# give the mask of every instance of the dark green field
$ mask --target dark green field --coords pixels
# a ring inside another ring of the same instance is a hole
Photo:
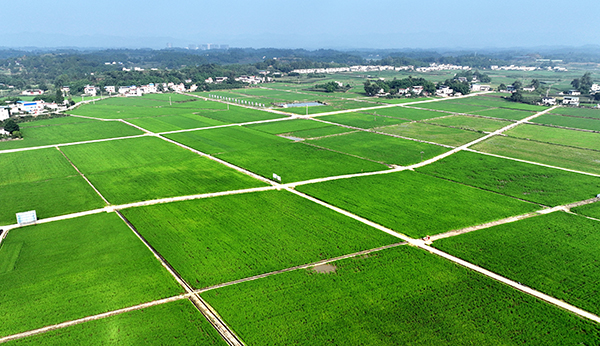
[[[334,262],[335,273],[320,274],[310,270],[299,270],[206,292],[203,296],[237,332],[247,344],[276,345],[522,345],[594,345],[600,337],[600,328],[592,322],[583,320],[552,306],[420,250],[404,246],[363,257]]]
[[[600,253],[600,222],[561,212],[556,212],[551,214],[536,217],[436,241],[435,247],[506,277],[588,311],[596,314],[600,314],[600,297],[597,293],[598,284],[600,284],[600,264],[598,260]]]
[[[396,238],[285,191],[272,191],[228,196],[124,210],[124,214],[146,238],[192,286],[199,288],[334,257],[401,241]]]
[[[332,181],[296,187],[301,191],[411,237],[422,237],[492,221],[514,215],[523,214],[540,209],[539,206],[471,187],[409,171]]]

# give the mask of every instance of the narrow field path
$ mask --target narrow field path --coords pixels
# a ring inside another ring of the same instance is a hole
[[[204,301],[180,275],[153,247],[149,244],[137,230],[121,213],[117,211],[119,216],[132,231],[146,246],[153,254],[155,257],[187,293],[189,299],[208,321],[219,333],[228,344],[234,346],[243,346],[244,344],[234,332],[225,323],[209,304]]]
[[[106,205],[110,205],[110,203],[100,192],[78,168],[67,156],[57,145],[56,148],[71,165],[79,174],[88,184],[102,199],[105,203]]]

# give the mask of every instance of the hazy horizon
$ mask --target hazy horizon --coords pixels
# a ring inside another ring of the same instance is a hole
[[[40,0],[30,0],[27,7],[44,13],[35,17],[16,2],[5,3],[4,10],[11,16],[5,16],[1,47],[157,48],[165,48],[169,42],[176,48],[208,43],[227,44],[232,47],[252,47],[357,49],[361,48],[384,49],[427,49],[436,48],[459,49],[490,49],[541,46],[576,46],[595,45],[600,42],[600,33],[589,29],[600,6],[598,1],[570,8],[567,14],[559,10],[565,3],[552,0],[540,6],[540,2],[508,0],[500,4],[466,0],[452,2],[432,1],[426,6],[417,6],[407,1],[384,1],[368,4],[349,3],[336,0],[325,3],[312,0],[282,3],[269,0],[262,0],[251,2],[232,1],[217,3],[183,1],[167,6],[154,0],[149,0],[143,3],[108,0],[101,3],[83,4],[70,0],[60,0],[49,4]]]

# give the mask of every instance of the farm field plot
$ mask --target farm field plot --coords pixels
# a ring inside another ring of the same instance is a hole
[[[44,218],[102,207],[105,205],[103,201],[69,163],[59,151],[54,148],[0,154],[0,164],[2,168],[3,178],[0,185],[0,224],[16,224],[15,213],[31,210],[36,210],[38,218]]]
[[[556,212],[551,214],[540,216],[436,241],[435,247],[513,280],[596,314],[600,314],[600,296],[596,294],[600,278],[600,264],[598,260],[600,245],[600,222],[563,212]]]
[[[299,186],[298,190],[406,235],[418,238],[500,219],[510,216],[523,214],[540,209],[537,205],[441,179],[410,171],[339,180]]]
[[[456,127],[458,128],[475,131],[483,131],[492,132],[501,128],[507,126],[511,124],[511,122],[499,120],[470,116],[458,115],[454,115],[449,117],[438,118],[427,120],[426,122],[434,124]]]
[[[286,191],[268,191],[151,206],[124,210],[124,214],[145,237],[193,287],[200,288],[286,268],[398,242],[400,240]]]
[[[597,162],[600,162],[600,153],[596,151],[543,143],[508,137],[494,137],[475,145],[472,149],[494,154],[525,160],[531,161],[554,166],[597,174],[600,174],[600,167]]]
[[[298,119],[292,120],[280,121],[269,123],[249,125],[245,126],[251,129],[260,131],[265,132],[271,134],[280,134],[289,133],[306,130],[328,127],[331,125],[316,121],[305,119]]]
[[[314,147],[300,142],[260,147],[223,153],[215,155],[226,161],[249,170],[264,177],[271,179],[274,173],[280,176],[285,183],[355,173],[378,171],[388,169],[385,165],[358,158],[344,154]]]
[[[147,345],[166,345],[170,344],[189,345],[226,345],[225,341],[221,338],[217,332],[189,301],[183,300],[151,307],[81,324],[10,342],[6,345],[79,345],[83,344],[90,345],[107,345],[111,344],[128,345],[142,344]]]
[[[475,96],[476,97],[471,97],[453,100],[452,99],[452,103],[469,104],[489,107],[504,108],[515,109],[540,112],[548,107],[514,102],[495,97]]]
[[[155,137],[138,138],[65,147],[64,152],[104,196],[110,203],[119,204],[151,199],[256,187],[265,184],[241,173],[168,142]]]
[[[308,141],[307,143],[365,158],[378,162],[389,164],[404,165],[408,165],[420,162],[421,159],[425,160],[436,156],[450,150],[447,148],[403,139],[369,132],[361,131],[343,135]]]
[[[369,115],[360,113],[350,112],[352,113],[345,113],[332,115],[322,116],[318,118],[318,119],[344,125],[367,129],[398,124],[408,122],[407,120],[382,116]]]
[[[4,316],[0,329],[0,337],[24,331],[138,304],[182,293],[182,289],[116,214],[101,213],[73,219],[26,227],[12,230],[3,241],[0,250],[0,315]]]
[[[174,115],[158,116],[138,118],[133,118],[127,119],[128,122],[141,127],[149,131],[157,133],[164,132],[207,127],[225,125],[226,123],[220,121],[194,114],[183,114],[179,115]]]
[[[513,120],[520,120],[535,114],[535,113],[527,111],[514,109],[494,108],[490,109],[486,109],[480,111],[470,112],[472,114],[502,119]]]
[[[439,112],[427,110],[417,109],[405,107],[390,107],[388,108],[382,108],[373,110],[373,114],[378,115],[388,116],[402,119],[411,120],[422,120],[440,117],[447,116],[448,114],[443,112]],[[418,107],[418,105],[415,106]]]
[[[598,203],[591,203],[593,204],[589,204],[571,209],[571,211],[581,215],[587,216],[595,218],[600,219],[600,204]]]
[[[329,136],[334,135],[358,131],[348,128],[340,126],[325,124],[329,126],[324,127],[306,130],[296,131],[289,134],[294,137],[307,139],[310,138],[317,138],[325,136]]]
[[[310,270],[298,270],[205,292],[201,295],[213,306],[247,344],[292,345],[493,345],[561,345],[573,343],[594,343],[600,336],[600,330],[594,322],[585,321],[515,290],[417,249],[402,246],[361,257],[334,262],[335,272],[324,274]]]
[[[230,106],[230,110],[204,111],[199,111],[198,114],[205,117],[227,123],[241,123],[281,118],[285,118],[287,116],[258,110],[235,106]]]
[[[419,122],[412,122],[375,129],[380,132],[436,143],[454,146],[460,146],[485,135],[483,133],[436,125]]]
[[[600,133],[573,130],[551,127],[527,124],[524,124],[505,132],[506,135],[521,138],[534,140],[544,142],[576,147],[598,150],[600,150]]]
[[[522,199],[550,206],[562,205],[594,197],[597,190],[600,194],[600,177],[596,177],[540,166],[475,153],[462,151],[431,164],[417,169],[420,172],[443,178]]]
[[[384,165],[357,158],[347,155],[306,145],[300,142],[294,143],[288,139],[241,127],[225,128],[171,134],[167,137],[200,151],[208,153],[233,164],[242,167],[262,176],[271,179],[274,172],[283,178],[283,182],[290,182],[330,176],[387,169]]]
[[[449,112],[458,113],[466,113],[480,111],[491,107],[486,106],[482,106],[469,104],[465,104],[455,103],[452,101],[441,101],[439,102],[424,103],[416,105],[416,107],[427,109],[437,110],[441,110]]]
[[[545,114],[532,120],[532,122],[543,124],[547,124],[580,129],[586,129],[596,131],[600,131],[600,119],[596,119],[580,118],[564,116],[552,114]]]
[[[240,150],[245,150],[256,147],[262,147],[279,144],[290,143],[290,140],[249,128],[236,126],[234,127],[228,127],[213,129],[177,133],[165,135],[166,137],[205,153],[212,154],[217,154]]]
[[[193,112],[189,109],[174,108],[167,106],[158,107],[142,106],[120,105],[94,104],[87,104],[66,112],[68,114],[91,117],[101,119],[124,119],[148,117],[170,115],[174,115],[189,114]]]
[[[554,109],[551,113],[555,114],[568,115],[580,117],[600,118],[600,110],[597,109],[583,108],[561,107]]]
[[[39,122],[35,121],[24,123],[21,129],[24,139],[10,141],[0,142],[0,150],[50,145],[92,140],[139,135],[143,134],[142,131],[123,123],[116,121],[99,121],[83,119],[79,119],[72,117],[64,117],[53,119],[43,120]]]

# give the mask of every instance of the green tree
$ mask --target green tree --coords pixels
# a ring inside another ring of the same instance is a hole
[[[532,79],[531,84],[531,86],[535,88],[535,89],[539,89],[540,87],[540,83],[538,79]]]
[[[515,89],[518,90],[522,88],[522,83],[519,81],[517,80],[512,84]]]
[[[507,90],[507,86],[503,83],[501,83],[498,87],[499,92],[500,91],[505,90]]]
[[[523,102],[524,100],[523,96],[521,91],[517,89],[514,93],[513,92],[509,99],[514,102]]]
[[[12,134],[12,133],[16,131],[20,131],[20,127],[19,126],[13,119],[10,118],[6,120],[3,125],[4,130]]]
[[[57,89],[55,93],[55,97],[54,98],[56,103],[58,104],[62,104],[64,100],[64,98],[61,90],[59,89]]]

